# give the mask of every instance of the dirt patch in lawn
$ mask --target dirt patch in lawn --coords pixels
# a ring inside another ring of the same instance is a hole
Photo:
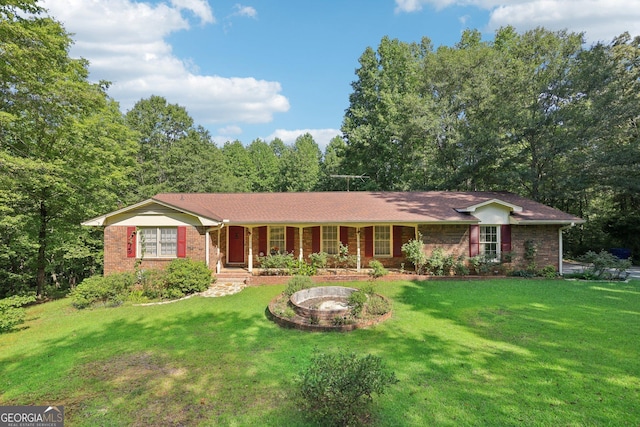
[[[94,420],[102,414],[104,416],[113,411],[118,411],[127,424],[134,426],[163,425],[189,425],[205,419],[212,409],[206,397],[198,395],[192,388],[192,382],[187,369],[168,362],[161,357],[148,353],[135,353],[117,356],[104,361],[92,362],[82,366],[78,373],[84,377],[93,392],[88,402],[84,401],[80,407],[72,408],[77,420]]]

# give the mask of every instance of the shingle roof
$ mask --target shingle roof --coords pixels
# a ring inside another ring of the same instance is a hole
[[[521,211],[513,211],[512,216],[516,221],[535,222],[546,222],[562,224],[583,221],[579,218],[561,211],[508,192],[300,192],[298,193],[164,193],[153,196],[154,200],[191,213],[218,221],[227,220],[231,223],[242,224],[289,223],[416,223],[443,222],[474,223],[478,220],[470,214],[458,211],[494,200],[521,207]]]

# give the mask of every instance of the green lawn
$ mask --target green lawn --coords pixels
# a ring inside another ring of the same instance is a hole
[[[283,286],[249,288],[236,295],[219,298],[196,297],[172,304],[144,307],[127,306],[78,311],[66,299],[29,308],[25,329],[0,336],[0,405],[65,405],[66,425],[174,425],[301,426],[309,423],[289,400],[293,377],[303,368],[313,353],[343,349],[362,354],[371,353],[381,356],[401,381],[376,400],[373,425],[603,426],[640,426],[640,281],[623,284],[508,279],[483,281],[379,282],[378,292],[392,298],[395,313],[390,320],[370,329],[346,333],[314,333],[281,329],[265,318],[265,307]]]

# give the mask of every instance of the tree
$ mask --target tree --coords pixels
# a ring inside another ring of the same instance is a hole
[[[107,83],[89,84],[86,60],[69,58],[70,36],[58,22],[41,16],[42,11],[34,1],[6,1],[0,8],[0,46],[0,76],[0,199],[3,203],[0,212],[0,227],[2,231],[0,293],[8,294],[33,289],[42,297],[46,283],[74,282],[100,267],[95,250],[96,236],[80,227],[80,222],[115,205],[119,189],[126,189],[136,146],[131,133],[124,125],[116,104],[106,96]]]
[[[193,120],[189,115],[185,108],[175,104],[169,104],[165,98],[153,95],[151,97],[138,101],[131,110],[126,113],[126,123],[133,129],[138,132],[140,148],[137,155],[138,167],[136,174],[137,186],[136,191],[140,199],[150,197],[160,192],[171,191],[170,176],[167,170],[168,164],[165,156],[174,145],[195,130]]]
[[[280,160],[270,145],[260,139],[256,139],[246,149],[249,155],[256,173],[256,177],[252,187],[252,191],[257,192],[271,192],[276,191],[279,178],[280,166]]]
[[[234,184],[234,191],[241,192],[250,192],[257,180],[257,171],[255,166],[249,153],[239,140],[231,142],[226,142],[221,149],[226,163],[235,179]]]
[[[281,169],[282,187],[287,191],[293,192],[298,191],[311,191],[315,189],[319,180],[321,152],[317,144],[309,133],[307,133],[297,138],[293,146],[282,155],[281,162]]]

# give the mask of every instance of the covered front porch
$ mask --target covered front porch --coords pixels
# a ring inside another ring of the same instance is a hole
[[[255,268],[260,267],[260,257],[278,254],[289,254],[301,261],[309,262],[309,254],[324,252],[330,256],[336,255],[342,250],[355,257],[355,269],[358,273],[372,259],[376,259],[388,267],[399,267],[404,260],[402,245],[418,236],[418,224],[234,224],[227,224],[216,229],[217,245],[213,244],[217,261],[215,268],[216,273],[221,273],[225,267],[244,267],[252,275]]]

